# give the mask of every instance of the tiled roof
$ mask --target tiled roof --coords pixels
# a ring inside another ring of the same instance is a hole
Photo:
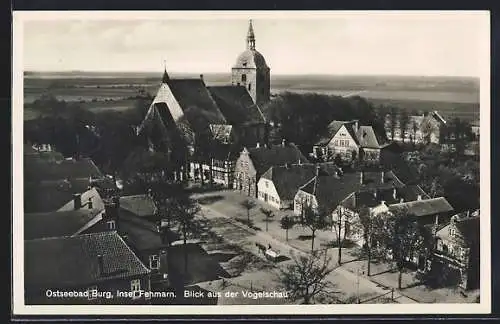
[[[73,200],[73,193],[83,193],[87,191],[90,184],[88,179],[71,179],[68,181],[64,180],[56,181],[45,181],[34,183],[24,182],[24,212],[49,212],[58,210]],[[82,198],[82,203],[86,202]]]
[[[101,215],[102,210],[94,209],[89,209],[84,207],[77,210],[63,211],[44,213],[24,213],[24,239],[27,240],[42,238],[69,236],[76,234],[85,229],[87,225],[91,226],[93,222],[97,222],[102,218]]]
[[[407,213],[418,217],[444,213],[448,213],[453,211],[453,208],[444,197],[439,197],[437,198],[427,199],[414,201],[395,204],[390,205],[389,208],[390,211],[400,210],[407,207]]]
[[[305,192],[314,195],[320,207],[329,212],[333,210],[347,197],[352,193],[360,189],[360,179],[358,173],[344,173],[341,177],[331,176],[323,176],[315,177],[302,187],[299,189]]]
[[[24,241],[25,247],[24,251],[25,257],[24,265],[25,287],[70,287],[90,285],[99,282],[116,279],[127,278],[149,274],[150,270],[142,263],[115,231],[65,237],[40,239]],[[102,255],[103,265],[102,274],[99,269],[98,255]]]
[[[200,126],[208,127],[208,124],[225,124],[226,120],[221,112],[201,79],[171,79],[168,84],[174,96],[182,109],[188,120],[196,130]]]
[[[307,164],[303,165],[294,165],[286,167],[284,166],[275,166],[268,169],[262,176],[262,178],[272,181],[281,200],[293,200],[293,199],[299,188],[315,176],[316,168],[314,164]]]
[[[261,177],[272,181],[279,195],[280,199],[285,200],[293,200],[293,199],[299,188],[305,184],[315,176],[316,172],[316,167],[319,167],[319,175],[333,175],[339,169],[332,163],[321,163],[317,164],[307,163],[303,163],[299,164],[293,164],[285,166],[271,166]]]
[[[208,87],[208,89],[212,95],[218,106],[228,122],[233,125],[238,125],[248,123],[261,123],[265,122],[264,116],[257,105],[255,105],[250,95],[244,86],[234,86],[230,85],[228,86],[214,86]]]
[[[358,191],[349,196],[343,201],[342,205],[352,210],[357,210],[362,207],[374,207],[378,205],[383,201],[388,205],[399,203],[402,198],[405,202],[417,200],[417,195],[420,194],[422,199],[427,199],[428,197],[418,186],[412,185],[399,187],[383,187],[377,190],[367,190],[362,188]]]
[[[465,242],[469,244],[479,241],[480,231],[480,215],[475,215],[477,216],[472,216],[464,218],[458,218],[454,223],[456,228],[460,233],[463,237]],[[449,239],[450,235],[449,230],[452,224],[448,224],[441,229],[437,231],[436,236],[445,239]]]
[[[268,169],[272,166],[276,166],[288,164],[305,163],[310,163],[294,143],[290,143],[285,145],[278,145],[269,147],[249,148],[248,151],[251,159],[256,170],[259,175],[263,174]]]
[[[96,188],[91,188],[81,193],[81,197],[80,197],[82,205],[83,206],[88,206],[89,201],[93,202],[92,203],[92,208],[95,209],[100,210],[100,211],[105,209],[104,203],[101,196]],[[71,200],[57,210],[60,211],[67,211],[74,210],[74,202],[75,201]]]
[[[139,217],[146,217],[154,215],[156,211],[156,207],[152,199],[145,195],[136,195],[132,196],[128,196],[120,197],[120,208],[121,208]]]
[[[102,174],[93,161],[89,158],[83,158],[78,160],[64,160],[57,162],[53,162],[39,159],[39,160],[28,159],[24,161],[24,177],[25,181],[59,180],[68,178],[72,179],[79,178],[90,178],[88,177],[97,178],[102,177]]]
[[[387,146],[388,143],[385,143],[385,142],[381,135],[376,133],[372,126],[360,126],[356,134],[357,138],[358,141],[361,147],[368,148],[381,148]]]
[[[330,141],[336,134],[341,128],[341,127],[345,125],[347,130],[351,136],[355,141],[357,141],[356,132],[354,128],[355,122],[356,121],[342,121],[334,120],[328,125],[326,130],[323,133],[320,138],[316,143],[316,145],[325,145],[329,143]]]

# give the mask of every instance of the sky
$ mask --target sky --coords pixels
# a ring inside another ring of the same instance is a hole
[[[252,18],[256,41],[256,49],[263,54],[273,74],[398,75],[480,76],[482,55],[481,51],[485,33],[489,31],[489,17],[477,12],[419,13],[383,12],[361,13],[268,13],[247,12],[213,15],[202,13],[195,15],[177,13],[131,16],[104,14],[90,16],[88,12],[82,15],[58,13],[57,19],[48,19],[49,15],[32,15],[23,20],[23,65],[26,71],[135,71],[154,72],[163,71],[164,61],[169,72],[176,73],[196,73],[229,72],[239,53],[245,50],[248,20]]]

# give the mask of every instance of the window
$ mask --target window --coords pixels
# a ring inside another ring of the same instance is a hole
[[[88,289],[89,294],[88,299],[89,300],[93,300],[97,298],[97,286],[93,286]],[[93,295],[94,294],[96,295]]]
[[[141,286],[140,279],[134,279],[136,280],[131,280],[131,292],[133,292],[133,297],[131,298],[136,299],[140,297],[139,291],[140,292],[141,290]]]
[[[248,86],[248,90],[251,91],[251,83],[249,83]]]
[[[242,74],[241,78],[241,82],[245,83],[247,79],[246,76],[246,74]]]
[[[149,258],[150,269],[153,270],[158,270],[160,265],[159,262],[159,256],[157,255],[151,255]]]
[[[111,221],[107,221],[107,228],[110,230],[115,230],[116,228],[116,224],[114,220],[109,220]]]
[[[269,186],[269,185],[268,181],[265,181],[265,187],[268,188]]]

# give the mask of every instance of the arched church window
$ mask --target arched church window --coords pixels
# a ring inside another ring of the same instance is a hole
[[[246,74],[242,74],[241,79],[242,82],[246,82]]]

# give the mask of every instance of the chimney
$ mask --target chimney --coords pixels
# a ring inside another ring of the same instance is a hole
[[[98,272],[99,276],[102,276],[104,274],[104,270],[103,255],[99,254],[97,255],[98,267]]]
[[[393,199],[397,199],[397,192],[396,188],[393,188]]]
[[[285,147],[285,139],[282,139],[282,146]]]
[[[320,166],[318,165],[316,165],[315,176],[318,177],[319,175]]]
[[[92,198],[89,198],[88,201],[88,209],[92,209],[93,207],[93,205]]]
[[[82,204],[81,199],[81,194],[77,193],[75,194],[73,194],[74,208],[76,210],[80,209]]]
[[[298,165],[299,165],[303,164],[301,162],[300,156],[298,160]]]
[[[377,192],[376,188],[373,192],[373,195],[376,200],[377,197]]]
[[[381,200],[380,204],[383,205],[385,205],[386,202],[383,200]]]
[[[385,183],[385,172],[383,171],[381,171],[381,182],[382,184]]]
[[[400,198],[400,203],[404,203],[404,198]]]
[[[418,195],[417,196],[417,200],[422,200],[422,196],[420,194]]]
[[[357,132],[359,128],[359,125],[358,120],[355,120],[354,123],[355,131]]]
[[[364,184],[364,171],[361,171],[360,174],[360,184]]]
[[[256,144],[256,148],[259,148],[260,147],[260,143],[258,141]]]
[[[200,74],[200,78],[203,82],[204,80],[204,75],[202,74]]]

